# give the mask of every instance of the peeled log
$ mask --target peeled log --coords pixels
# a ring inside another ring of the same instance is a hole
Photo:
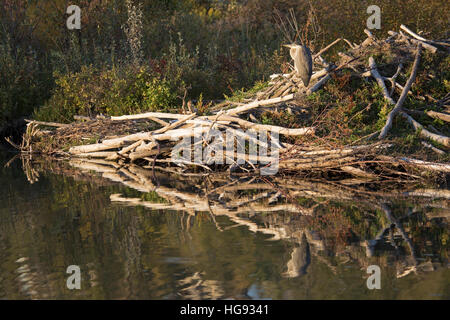
[[[267,131],[276,132],[282,135],[293,136],[297,136],[309,134],[314,134],[315,127],[297,128],[286,128],[278,126],[258,124],[235,117],[224,115],[217,116],[213,116],[208,118],[210,119],[217,118],[221,120],[230,121],[238,123],[242,127],[246,129],[250,129]]]
[[[149,143],[151,144],[146,145],[139,149],[138,147],[135,152],[131,152],[129,155],[129,157],[132,161],[153,155],[158,151],[154,149],[157,145],[157,143],[153,142]]]
[[[450,115],[448,114],[432,111],[427,111],[426,114],[433,118],[438,119],[439,119],[446,122],[450,122]]]
[[[78,146],[70,148],[69,153],[73,154],[86,153],[106,150],[113,149],[121,147],[127,143],[136,141],[141,140],[150,140],[163,141],[165,140],[176,141],[181,138],[186,137],[190,137],[201,134],[210,130],[206,127],[201,128],[195,128],[179,129],[168,131],[162,134],[153,134],[152,132],[138,133],[118,138],[105,140],[102,143]]]
[[[289,101],[294,99],[294,94],[290,94],[288,95],[280,98],[276,98],[258,101],[254,101],[248,104],[231,109],[225,111],[225,114],[230,115],[236,115],[250,110],[258,107],[263,106]]]
[[[420,135],[424,137],[428,138],[443,145],[447,147],[450,147],[450,138],[448,137],[432,133],[425,129],[421,124],[416,121],[411,117],[405,113],[401,111],[400,115],[407,119],[408,122],[413,126],[416,131],[420,131]]]
[[[391,97],[384,82],[384,78],[380,75],[377,69],[377,66],[373,57],[370,57],[369,60],[370,74],[374,77],[378,84],[381,88],[383,92],[383,94],[385,98],[390,104],[395,105],[395,102]]]
[[[420,60],[422,48],[421,44],[419,44],[417,50],[411,74],[404,88],[404,89],[393,110],[388,114],[386,124],[382,129],[379,135],[379,139],[385,138],[392,125],[393,120],[396,114],[400,111],[403,104],[410,89],[416,78],[418,67],[420,63]]]
[[[149,118],[149,119],[153,118],[166,119],[174,119],[178,120],[182,119],[187,116],[186,115],[178,114],[167,113],[157,112],[150,112],[146,113],[132,115],[114,116],[113,115],[110,119],[114,121],[129,120],[144,119]]]

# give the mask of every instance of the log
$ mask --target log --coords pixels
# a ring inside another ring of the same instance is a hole
[[[163,126],[165,126],[169,125],[169,123],[160,119],[159,119],[155,117],[148,117],[148,119],[160,124]]]
[[[422,47],[419,43],[417,50],[416,55],[412,69],[411,75],[406,84],[403,91],[394,108],[388,115],[387,120],[385,125],[382,129],[380,133],[378,138],[381,139],[385,138],[392,125],[393,120],[396,114],[400,112],[401,108],[412,85],[415,80],[417,73],[418,68],[420,61]]]
[[[416,121],[410,116],[404,112],[402,110],[400,113],[401,117],[402,116],[407,120],[416,131],[420,131],[420,135],[424,137],[428,138],[443,145],[447,147],[450,147],[450,138],[448,137],[432,133],[425,129],[421,124]]]
[[[179,126],[188,120],[189,120],[195,117],[197,115],[194,113],[187,115],[173,123],[166,126],[160,129],[154,131],[154,134],[157,134],[166,132],[170,130]]]
[[[152,118],[173,119],[180,120],[187,116],[186,115],[178,114],[167,113],[157,112],[149,112],[147,113],[137,114],[133,115],[113,116],[112,115],[111,120],[115,121],[130,120],[143,119],[147,118],[151,119]]]
[[[404,30],[406,32],[418,40],[426,42],[428,42],[428,40],[422,37],[415,33],[405,26],[406,25],[401,24],[400,29]]]
[[[369,60],[370,73],[375,79],[380,87],[381,87],[383,94],[385,98],[390,104],[395,105],[395,102],[390,95],[384,82],[384,78],[378,72],[376,63],[373,57],[370,57]]]
[[[369,179],[373,179],[377,178],[377,175],[371,173],[355,167],[351,166],[342,166],[340,169],[352,175]]]
[[[332,66],[328,66],[330,67],[324,68],[312,74],[311,79],[311,81],[314,80],[318,79],[326,75],[330,71],[331,67]]]
[[[138,148],[136,148],[136,151],[130,153],[128,157],[133,161],[144,158],[149,156],[154,155],[155,151],[158,151],[153,149],[159,145],[155,142],[151,142],[151,143],[143,145],[142,145]]]
[[[450,199],[450,192],[449,190],[441,189],[417,189],[413,191],[404,192],[403,195],[409,197],[411,196],[416,197],[422,197],[437,198]]]
[[[400,27],[400,29],[406,32],[414,38],[415,38],[415,41],[420,41],[425,48],[433,53],[435,53],[438,49],[434,46],[430,44],[437,44],[436,42],[429,40],[426,39],[422,37],[415,33],[404,25],[402,24]]]
[[[366,35],[370,38],[376,39],[375,38],[371,31],[367,29],[364,29],[364,33],[366,33]]]
[[[272,97],[273,98],[277,98],[283,95],[283,94],[286,90],[292,88],[290,87],[294,85],[293,84],[289,82],[276,91]]]
[[[344,40],[341,38],[339,38],[337,39],[330,44],[326,46],[326,47],[322,49],[317,53],[313,55],[313,61],[319,56],[328,50],[333,46],[342,40]]]
[[[47,122],[32,120],[25,119],[25,121],[31,124],[35,124],[52,127],[56,127],[61,128],[70,126],[71,125],[67,124],[52,122]]]
[[[340,157],[340,158],[329,160],[324,161],[320,158],[319,161],[314,160],[308,163],[297,163],[293,164],[291,163],[287,163],[281,160],[279,163],[279,168],[287,170],[319,170],[321,171],[327,168],[339,168],[343,166],[347,166],[357,160],[355,157]]]
[[[450,114],[448,114],[432,111],[427,111],[426,114],[433,118],[438,119],[439,119],[446,122],[450,122]]]
[[[138,140],[138,141],[124,148],[120,151],[119,150],[118,154],[123,155],[131,151],[139,146],[145,142],[142,140]]]
[[[225,114],[230,115],[237,115],[248,111],[252,109],[257,108],[261,106],[265,106],[279,103],[289,101],[294,99],[294,94],[290,94],[286,96],[279,98],[275,98],[264,100],[258,101],[254,101],[248,104],[231,109],[225,111]]]
[[[217,118],[219,119],[238,123],[240,126],[246,129],[260,130],[265,131],[276,132],[282,135],[291,136],[297,136],[309,134],[314,134],[315,127],[297,128],[286,128],[278,126],[258,124],[238,118],[226,115],[221,115]],[[216,118],[216,116],[213,116],[208,119]]]
[[[320,79],[314,86],[307,90],[307,94],[309,95],[316,91],[320,89],[320,87],[326,83],[331,78],[330,74],[327,74],[327,75]]]
[[[210,128],[195,128],[179,129],[171,130],[161,134],[154,135],[150,132],[138,133],[118,138],[105,140],[101,143],[87,145],[77,146],[73,147],[69,149],[69,153],[72,154],[86,153],[106,150],[113,149],[121,147],[128,142],[134,142],[140,140],[150,140],[163,141],[167,140],[172,141],[176,141],[184,137],[190,137],[201,134],[208,131]]]
[[[447,153],[435,147],[430,144],[423,141],[422,140],[421,144],[428,148],[432,150],[436,153],[442,155],[446,154]]]
[[[433,171],[443,172],[450,173],[450,164],[438,163],[424,161],[405,157],[403,157],[399,158],[399,162],[400,161],[406,164],[407,164],[419,167]]]
[[[416,45],[420,45],[424,47],[427,50],[434,54],[435,53],[436,53],[438,49],[434,46],[429,44],[429,43],[418,40],[414,38],[412,38],[408,36],[401,31],[400,30],[400,34],[405,41],[408,41]]]

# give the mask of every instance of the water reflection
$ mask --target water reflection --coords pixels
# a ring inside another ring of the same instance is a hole
[[[12,155],[1,157],[0,231],[0,297],[10,299],[221,299],[225,298],[240,299],[381,299],[448,299],[450,279],[448,259],[449,237],[448,221],[450,200],[448,191],[409,187],[395,188],[365,186],[279,178],[259,178],[193,175],[185,176],[146,170],[134,166],[122,167],[97,161],[81,162],[55,162],[44,159],[18,159],[3,167]],[[79,265],[82,271],[82,290],[66,289],[66,267],[73,264]],[[377,264],[382,270],[382,290],[370,290],[366,288],[367,266]]]

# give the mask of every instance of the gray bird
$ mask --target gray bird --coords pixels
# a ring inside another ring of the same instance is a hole
[[[294,66],[297,73],[300,77],[304,84],[306,88],[310,81],[312,73],[312,57],[310,49],[306,46],[294,44],[285,45],[283,46],[290,48],[290,54],[294,62]]]

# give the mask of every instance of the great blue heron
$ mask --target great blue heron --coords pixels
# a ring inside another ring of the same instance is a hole
[[[284,45],[284,46],[290,48],[290,54],[294,62],[294,66],[297,73],[300,77],[307,88],[312,74],[312,57],[310,49],[306,46],[294,44]]]

